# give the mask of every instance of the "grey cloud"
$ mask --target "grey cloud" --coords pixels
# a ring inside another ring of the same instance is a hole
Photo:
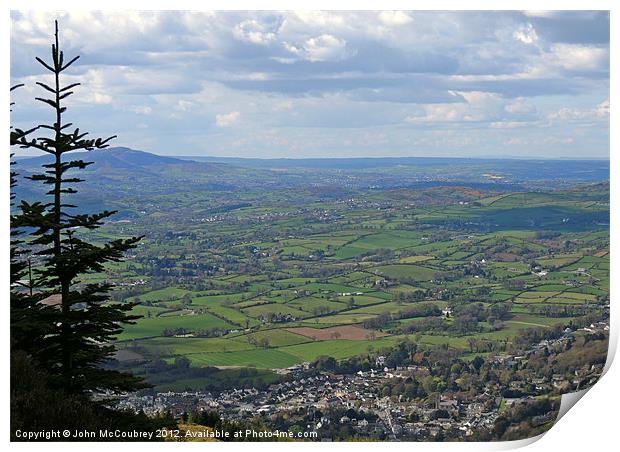
[[[605,44],[609,43],[610,35],[610,20],[608,11],[587,11],[583,12],[579,11],[566,11],[558,14],[551,18],[541,17],[527,18],[534,26],[538,35],[542,38],[551,42],[558,42],[584,44]]]

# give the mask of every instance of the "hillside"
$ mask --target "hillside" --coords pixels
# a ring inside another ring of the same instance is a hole
[[[206,157],[169,157],[123,147],[113,147],[108,149],[74,153],[66,158],[95,162],[78,175],[86,181],[78,185],[78,194],[71,198],[85,210],[115,208],[125,213],[141,211],[147,202],[162,207],[180,195],[188,199],[209,198],[202,207],[207,214],[238,207],[259,200],[267,190],[275,197],[281,197],[287,191],[297,191],[297,201],[339,199],[353,196],[361,190],[426,189],[444,187],[443,193],[449,197],[458,197],[459,187],[500,192],[569,187],[575,184],[588,184],[609,180],[609,161],[578,162],[574,161],[544,161],[418,158],[334,159],[233,159]],[[42,165],[51,161],[49,155],[30,158],[19,158],[14,168],[20,175],[16,191],[18,199],[41,199],[45,188],[24,178],[40,170]],[[432,197],[436,199],[438,191],[434,189]]]
[[[70,154],[71,159],[94,162],[84,170],[72,173],[84,179],[77,187],[76,203],[87,208],[109,207],[127,199],[146,199],[154,196],[167,195],[187,191],[189,186],[193,190],[232,190],[236,188],[228,181],[239,179],[235,175],[248,171],[233,166],[219,163],[196,162],[168,157],[122,147],[86,152],[78,152]],[[19,158],[14,168],[18,173],[18,185],[16,191],[18,199],[30,200],[40,198],[44,189],[40,184],[35,184],[25,178],[36,172],[41,171],[43,165],[51,162],[51,158],[47,155],[28,158]]]
[[[106,168],[115,169],[142,170],[148,167],[154,167],[166,165],[187,164],[189,161],[154,154],[124,147],[113,147],[105,149],[81,152],[76,152],[69,154],[71,158],[77,160],[79,159],[96,162],[89,168],[92,172],[93,168],[100,169]],[[36,157],[19,159],[19,163],[28,168],[32,167],[34,168],[51,161],[50,156],[45,155]]]

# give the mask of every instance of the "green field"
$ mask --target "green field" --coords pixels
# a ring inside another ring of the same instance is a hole
[[[394,279],[409,278],[418,281],[425,281],[433,279],[438,272],[436,270],[416,265],[390,265],[388,266],[382,266],[374,267],[373,269],[376,274]]]
[[[505,193],[443,189],[391,191],[363,189],[347,203],[308,192],[296,192],[297,197],[273,191],[235,194],[253,205],[234,210],[234,216],[207,224],[185,223],[193,238],[163,240],[145,239],[144,250],[149,256],[126,266],[115,264],[92,278],[112,276],[130,281],[140,278],[150,281],[122,299],[141,302],[132,312],[145,317],[119,335],[119,346],[135,350],[149,360],[162,357],[169,362],[186,355],[194,366],[282,368],[328,355],[340,360],[391,347],[406,338],[424,349],[442,344],[460,351],[472,360],[470,338],[492,342],[497,348],[508,347],[520,329],[566,325],[583,313],[599,312],[609,297],[609,232],[605,225],[607,190],[583,188],[566,191]],[[327,340],[318,340],[288,331],[292,327],[326,328],[351,325],[370,330],[363,341],[334,336]],[[186,275],[165,287],[153,276],[142,275],[156,256],[167,261],[163,274]],[[457,331],[458,318],[471,303],[480,303],[483,311],[473,330]],[[435,319],[410,315],[422,304],[455,311],[446,321],[434,310]],[[177,212],[177,197],[159,199],[160,205]],[[500,303],[509,311],[500,321],[493,312],[493,305]],[[169,226],[179,221],[180,215],[168,219],[160,210],[158,220]],[[163,337],[164,330],[179,329],[187,334],[183,337]],[[185,213],[192,216],[202,198],[197,194]],[[416,331],[418,325],[433,323],[444,325],[428,331]],[[388,335],[373,340],[372,329]],[[130,232],[141,233],[139,224]],[[209,274],[194,269],[209,268]]]
[[[221,352],[194,354],[187,355],[193,365],[204,366],[220,366],[225,367],[234,366],[239,367],[248,366],[265,369],[278,368],[284,368],[303,362],[300,358],[293,355],[277,349],[254,349],[254,350],[230,352]]]
[[[145,318],[137,320],[135,325],[130,325],[118,336],[118,340],[134,339],[160,336],[164,329],[183,328],[189,331],[195,331],[214,328],[229,328],[233,325],[210,314],[201,314],[199,315],[171,316],[152,318]]]

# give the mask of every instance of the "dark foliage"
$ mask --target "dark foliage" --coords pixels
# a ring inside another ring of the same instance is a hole
[[[39,125],[29,130],[12,129],[10,136],[11,145],[45,152],[53,158],[53,163],[42,164],[44,170],[29,177],[48,188],[46,200],[20,203],[11,223],[14,234],[27,230],[31,239],[26,243],[12,242],[11,280],[16,286],[11,295],[13,348],[28,351],[49,374],[51,382],[65,391],[76,394],[104,390],[122,391],[144,387],[143,383],[133,376],[102,368],[101,364],[110,359],[115,349],[109,343],[122,329],[123,324],[130,323],[138,317],[127,315],[133,304],[117,304],[109,302],[110,285],[106,283],[80,284],[79,277],[84,274],[102,271],[106,262],[121,261],[124,252],[136,245],[140,238],[120,239],[101,245],[86,242],[84,232],[100,227],[103,221],[115,212],[108,211],[92,214],[73,214],[71,210],[77,206],[67,203],[67,196],[77,192],[73,184],[83,181],[75,174],[91,163],[67,158],[71,152],[81,150],[104,149],[112,138],[89,138],[77,128],[70,132],[72,124],[62,122],[66,108],[62,103],[79,83],[65,85],[61,84],[61,76],[79,57],[66,60],[58,44],[58,28],[56,23],[55,41],[51,49],[51,63],[38,58],[38,62],[54,76],[52,86],[42,82],[36,82],[49,96],[35,99],[53,108],[54,116],[52,123]],[[23,276],[30,262],[33,266],[28,278],[28,290],[17,290],[18,282]],[[44,307],[40,301],[53,295],[59,299],[58,303],[48,303]],[[48,135],[32,136],[47,131]]]
[[[163,428],[175,429],[177,425],[173,418],[165,414],[151,419],[142,413],[135,414],[131,412],[113,410],[100,403],[94,402],[83,394],[68,393],[60,388],[54,388],[49,374],[36,365],[34,361],[24,352],[11,353],[11,440],[23,440],[15,436],[16,431],[42,431],[61,430],[98,432],[100,430],[110,430],[150,432]],[[55,440],[67,441],[63,437]],[[154,436],[152,440],[159,439]]]

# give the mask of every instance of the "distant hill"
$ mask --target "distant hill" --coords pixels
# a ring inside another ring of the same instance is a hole
[[[76,185],[79,194],[71,196],[78,205],[102,206],[124,209],[129,205],[138,206],[147,199],[160,204],[162,196],[199,193],[203,197],[205,192],[243,192],[271,190],[303,190],[327,198],[340,198],[353,195],[356,190],[449,187],[465,186],[477,189],[489,189],[497,191],[520,191],[526,184],[529,188],[566,187],[578,183],[604,182],[609,180],[609,161],[534,160],[439,158],[405,157],[401,158],[263,159],[205,157],[177,157],[163,156],[124,147],[113,147],[108,149],[74,153],[65,156],[65,160],[78,159],[93,163],[83,171],[73,170],[72,174],[86,180]],[[47,187],[22,178],[42,170],[41,165],[53,161],[49,155],[29,158],[19,158],[14,168],[19,174],[17,193],[18,199],[40,200]]]
[[[328,169],[352,169],[359,170],[394,167],[399,166],[439,166],[475,163],[481,159],[461,158],[421,157],[363,157],[341,158],[250,158],[206,156],[181,156],[178,158],[203,162],[213,162],[230,164],[242,167],[255,168],[269,168],[288,169],[305,168]]]
[[[251,169],[255,176],[257,171],[266,176],[274,176],[272,170],[276,170],[281,176],[283,170],[295,172],[299,170],[345,170],[365,173],[393,168],[406,172],[413,171],[424,174],[425,181],[439,175],[438,180],[445,182],[453,177],[445,178],[445,169],[459,168],[478,177],[486,173],[497,173],[515,182],[531,180],[551,180],[560,178],[575,181],[600,181],[609,179],[610,164],[608,160],[548,160],[464,158],[414,157],[338,158],[318,158],[298,159],[286,158],[268,159],[201,156],[181,156],[177,157],[163,156],[124,147],[112,147],[107,149],[73,153],[70,158],[95,162],[86,170],[98,172],[103,175],[115,172],[162,176],[174,174],[178,182],[190,178],[194,183],[199,176],[208,174],[211,180],[215,174],[246,173]],[[19,158],[19,165],[30,170],[52,160],[48,155],[31,158]],[[229,180],[225,182],[239,182]]]
[[[422,157],[331,158],[318,158],[298,159],[288,158],[266,159],[201,156],[179,157],[179,158],[204,162],[227,164],[248,169],[293,172],[304,172],[345,171],[349,174],[383,174],[377,183],[381,185],[391,176],[397,177],[408,186],[415,186],[421,182],[444,185],[478,182],[495,182],[517,184],[555,181],[553,183],[596,182],[609,180],[610,170],[610,160],[509,159]]]
[[[181,156],[177,158],[202,162],[222,163],[247,168],[280,169],[325,169],[370,171],[382,168],[424,168],[433,169],[451,167],[459,167],[471,169],[484,168],[490,171],[506,173],[518,180],[541,179],[555,179],[559,177],[563,177],[573,180],[604,180],[609,178],[610,161],[601,159],[590,160],[503,158],[399,157],[322,158],[275,158],[271,159],[205,156]]]
[[[171,157],[163,156],[124,147],[113,147],[105,149],[72,153],[65,156],[65,160],[82,160],[95,163],[87,169],[91,170],[101,168],[114,169],[137,170],[142,171],[150,167],[170,165],[184,165],[188,164],[188,159],[183,160]],[[50,154],[36,157],[19,159],[19,164],[27,168],[41,167],[41,165],[52,161]]]
[[[139,198],[192,190],[228,190],[236,188],[229,182],[235,179],[234,174],[240,170],[229,165],[209,162],[197,162],[159,155],[123,147],[113,147],[104,149],[66,154],[64,160],[82,160],[93,163],[84,170],[72,170],[70,174],[78,176],[86,181],[72,185],[79,189],[75,199],[78,204],[88,203],[89,207],[106,205],[107,202],[130,197]],[[16,164],[13,168],[19,175],[16,191],[18,198],[29,200],[40,199],[44,189],[42,185],[23,178],[42,170],[42,165],[53,161],[49,154],[30,158],[18,158]]]

